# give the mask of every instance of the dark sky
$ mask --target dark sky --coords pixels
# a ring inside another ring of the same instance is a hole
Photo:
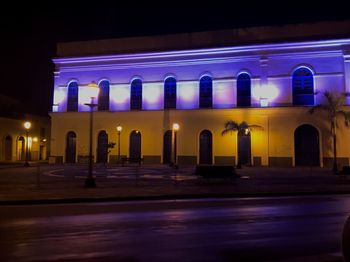
[[[199,1],[195,4],[188,1],[184,3],[176,1],[126,1],[125,3],[120,0],[110,1],[97,1],[93,4],[89,1],[49,1],[49,3],[26,1],[31,3],[25,4],[14,0],[9,4],[1,7],[2,12],[0,16],[1,40],[1,76],[2,84],[0,88],[0,93],[17,99],[25,103],[28,112],[44,114],[49,111],[52,102],[53,80],[53,65],[50,58],[55,57],[56,42],[109,38],[118,37],[163,34],[211,30],[263,25],[274,25],[313,21],[350,19],[350,12],[343,2],[331,1],[327,2],[321,1],[316,2],[308,1],[282,1],[278,2],[258,1],[256,5],[253,1]]]

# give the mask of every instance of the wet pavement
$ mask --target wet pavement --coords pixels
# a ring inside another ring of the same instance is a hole
[[[162,165],[131,165],[124,167],[112,165],[103,166],[99,165],[94,166],[97,188],[84,188],[84,182],[87,175],[87,165],[42,165],[29,167],[15,167],[0,169],[0,204],[45,202],[45,203],[60,202],[67,203],[93,201],[112,201],[130,199],[167,199],[215,197],[274,196],[342,194],[350,194],[350,176],[334,175],[330,170],[321,168],[282,168],[260,167],[246,167],[237,171],[241,178],[230,180],[207,180],[194,176],[195,166],[181,166],[178,170]]]
[[[345,196],[250,198],[194,200],[179,200],[84,204],[52,205],[0,206],[0,261],[150,261],[309,261],[339,261],[341,252],[340,243],[343,224],[350,211],[350,198]]]

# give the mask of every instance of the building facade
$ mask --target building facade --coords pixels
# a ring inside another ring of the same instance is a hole
[[[0,153],[0,161],[8,162],[21,161],[25,161],[26,151],[28,148],[28,160],[30,161],[47,160],[49,155],[50,145],[50,120],[48,117],[44,117],[32,115],[27,115],[20,117],[0,117],[0,134],[1,138],[0,145],[1,150]],[[31,126],[28,132],[28,138],[24,123],[27,121],[31,122]]]
[[[226,46],[177,50],[114,52],[89,55],[63,55],[53,60],[56,66],[54,88],[54,97],[52,113],[51,155],[58,162],[80,162],[87,158],[89,146],[89,108],[85,103],[91,103],[87,84],[96,81],[100,90],[93,116],[93,154],[96,162],[116,162],[118,152],[118,145],[108,152],[107,144],[118,140],[117,125],[123,126],[120,135],[120,156],[142,157],[145,163],[154,164],[171,162],[172,156],[172,124],[177,123],[180,127],[176,134],[176,161],[180,164],[237,164],[238,158],[244,164],[278,166],[332,166],[332,143],[328,121],[323,113],[308,114],[310,107],[325,102],[322,92],[327,90],[335,94],[350,92],[350,38],[331,39],[322,40],[310,40]],[[340,165],[348,165],[350,156],[350,129],[345,128],[344,121],[339,121],[337,152]],[[261,127],[223,135],[224,125],[229,119],[239,123],[244,122]],[[348,97],[344,109],[350,111],[350,101]],[[130,43],[138,42],[136,37]]]

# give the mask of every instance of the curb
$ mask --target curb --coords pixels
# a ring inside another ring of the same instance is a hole
[[[350,194],[350,191],[322,191],[320,192],[274,192],[252,193],[217,194],[213,193],[211,194],[194,194],[172,195],[139,196],[128,196],[124,197],[120,196],[111,197],[81,198],[63,198],[43,199],[25,200],[27,199],[19,200],[0,200],[0,206],[21,205],[35,205],[58,204],[69,204],[88,203],[111,202],[138,201],[145,201],[168,200],[205,199],[220,198],[224,199],[231,198],[251,198],[274,197],[286,197],[309,196],[315,196],[338,195],[345,195]]]

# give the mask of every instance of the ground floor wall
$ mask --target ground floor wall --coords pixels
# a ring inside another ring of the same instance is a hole
[[[308,162],[296,158],[296,150],[306,158],[310,154],[318,156],[316,160],[309,165],[332,166],[333,147],[327,119],[323,114],[309,115],[307,107],[281,107],[277,108],[215,109],[148,111],[110,112],[93,112],[93,156],[96,162],[101,151],[99,146],[102,131],[107,141],[116,143],[115,147],[110,149],[106,158],[108,162],[115,162],[118,158],[118,148],[122,157],[132,154],[131,136],[136,133],[140,140],[140,154],[145,163],[162,163],[166,158],[166,153],[164,136],[167,131],[172,129],[172,123],[179,123],[179,129],[176,133],[176,162],[180,164],[197,164],[202,162],[217,164],[237,164],[241,155],[239,132],[234,132],[222,135],[225,123],[230,120],[240,123],[244,121],[251,125],[256,125],[248,131],[250,138],[248,142],[249,152],[249,163],[258,166],[294,166],[302,163],[306,166]],[[83,112],[68,112],[64,113],[52,113],[51,154],[53,162],[68,162],[68,140],[74,148],[73,162],[87,162],[89,153],[89,113]],[[339,121],[337,149],[340,166],[349,164],[350,152],[350,129],[345,127],[343,123]],[[303,132],[308,132],[308,128],[315,133],[314,142],[318,147],[313,151],[301,152],[303,144],[308,143],[308,138],[303,138]],[[122,128],[120,135],[120,146],[118,142],[118,133],[116,128],[119,124]],[[203,146],[207,146],[208,150],[203,150]],[[68,133],[73,137],[68,139]]]
[[[26,152],[28,148],[28,161],[46,160],[49,156],[50,144],[49,136],[50,134],[50,122],[49,118],[30,116],[26,117],[28,118],[22,119],[0,118],[0,161],[24,161],[26,157]],[[23,125],[25,121],[30,121],[32,125],[27,137],[26,131]]]

